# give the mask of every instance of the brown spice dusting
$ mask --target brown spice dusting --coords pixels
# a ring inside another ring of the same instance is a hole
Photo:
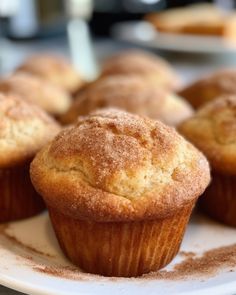
[[[236,263],[236,244],[231,245],[223,247],[216,248],[205,252],[201,257],[197,257],[195,252],[185,252],[183,251],[179,253],[186,258],[183,261],[175,265],[174,269],[169,271],[167,270],[162,270],[141,276],[142,277],[128,279],[128,280],[132,279],[139,280],[147,279],[154,280],[173,280],[196,279],[206,279],[213,276],[217,274],[220,270],[230,268],[228,271],[230,272],[235,271]],[[70,267],[58,265],[59,266],[52,266],[38,265],[33,267],[34,270],[47,274],[73,280],[87,280],[102,279],[116,281],[123,280],[127,280],[127,278],[108,278],[92,274],[84,273],[75,267]]]
[[[179,255],[183,257],[183,261],[174,266],[173,270],[162,270],[150,273],[137,278],[125,278],[105,277],[93,274],[85,273],[75,266],[66,266],[58,264],[53,260],[49,259],[56,258],[51,255],[40,251],[30,246],[24,244],[13,236],[9,235],[6,231],[8,224],[4,225],[0,225],[0,234],[8,240],[26,251],[31,251],[26,255],[16,256],[17,260],[20,258],[24,259],[29,265],[34,270],[44,274],[64,278],[64,279],[88,281],[95,280],[111,281],[130,280],[167,280],[206,279],[216,275],[223,270],[230,272],[234,272],[236,269],[236,244],[234,244],[217,248],[204,252],[201,256],[197,256],[197,253],[184,251],[179,252]],[[47,257],[47,260],[43,263],[36,260],[30,253],[35,253]]]
[[[2,236],[3,236],[14,244],[22,248],[27,251],[28,251],[41,255],[53,258],[54,256],[48,253],[46,253],[34,248],[34,247],[27,245],[26,245],[20,241],[15,237],[6,232],[7,228],[8,230],[8,226],[9,225],[5,224],[0,227],[0,232]]]
[[[79,268],[67,266],[47,266],[39,265],[34,267],[33,268],[33,269],[39,272],[50,275],[67,279],[74,280],[95,280],[93,279],[103,278],[102,276],[94,275],[87,273],[83,273]]]
[[[230,268],[235,270],[236,264],[236,244],[226,246],[213,249],[205,252],[202,256],[198,257],[188,257],[180,263],[175,265],[174,269],[171,271],[162,270],[158,272],[148,274],[143,276],[143,278],[150,279],[157,279],[178,280],[190,278],[193,279],[197,279],[202,277],[206,278],[211,277],[217,274],[220,270]]]
[[[196,256],[196,253],[195,253],[191,251],[180,251],[179,254],[181,256],[187,258]]]

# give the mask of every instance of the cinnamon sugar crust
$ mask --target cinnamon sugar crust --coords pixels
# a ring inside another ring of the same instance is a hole
[[[204,104],[212,100],[213,100],[222,95],[232,94],[236,94],[236,70],[232,69],[227,69],[223,70],[220,70],[191,84],[179,92],[179,95],[183,97],[196,109],[200,108]]]
[[[6,78],[0,79],[0,92],[6,94],[15,94],[25,100],[36,104],[41,107],[46,111],[52,114],[57,115],[61,114],[67,111],[70,106],[71,102],[71,98],[65,91],[44,79],[34,75],[27,73],[19,72]]]
[[[214,170],[235,175],[236,173],[236,95],[227,95],[218,98],[218,99],[208,103],[198,110],[193,117],[188,119],[179,126],[179,130],[185,137],[196,145],[208,158]]]
[[[174,129],[154,120],[113,109],[103,109],[85,117],[80,117],[75,125],[63,130],[50,144],[37,154],[31,165],[31,179],[36,189],[44,198],[48,206],[74,218],[87,219],[98,221],[130,221],[161,218],[170,216],[199,197],[208,184],[210,179],[208,163],[203,155],[189,143],[182,138]]]
[[[180,86],[180,79],[177,74],[168,62],[161,58],[151,53],[139,50],[128,50],[114,55],[104,61],[102,72],[102,76],[119,75],[137,75],[142,77],[146,81],[155,85],[158,85],[171,90],[177,90]]]
[[[182,99],[176,95],[155,85],[151,85],[145,81],[140,77],[136,75],[129,75],[128,77],[123,75],[114,75],[105,77],[90,85],[78,94],[69,111],[60,118],[61,122],[68,124],[73,123],[79,115],[86,115],[92,111],[102,107],[116,107],[140,115],[145,115],[151,118],[160,120],[169,125],[176,125],[193,114],[193,111],[190,105]]]
[[[16,96],[0,94],[0,114],[1,118],[0,127],[0,167],[4,168],[23,163],[27,161],[33,157],[37,151],[41,148],[59,132],[60,128],[58,124],[42,110],[35,105],[26,102]]]
[[[60,56],[48,54],[37,54],[39,55],[34,55],[25,60],[23,64],[16,70],[30,73],[43,78],[69,92],[73,92],[77,90],[83,83],[82,79],[78,72],[74,69],[72,65],[62,57]]]

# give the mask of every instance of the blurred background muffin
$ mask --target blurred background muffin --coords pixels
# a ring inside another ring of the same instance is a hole
[[[92,111],[102,107],[115,107],[137,114],[147,116],[154,119],[158,119],[169,125],[176,125],[193,114],[193,111],[190,105],[181,98],[167,90],[148,82],[138,75],[129,74],[128,76],[122,75],[105,76],[87,87],[79,93],[68,112],[60,117],[61,122],[65,124],[73,123],[79,115],[87,115]]]
[[[200,202],[202,209],[210,216],[229,225],[236,226],[236,148],[236,95],[226,95],[219,98],[206,104],[199,109],[193,117],[188,119],[180,125],[179,130],[184,136],[204,153],[209,160],[212,170],[212,181]]]
[[[1,170],[0,179],[1,194],[0,207],[0,222],[4,222],[14,220],[30,217],[42,211],[45,207],[44,203],[32,186],[29,175],[29,166],[30,162],[37,152],[59,132],[60,128],[58,124],[48,115],[42,110],[35,105],[29,103],[13,95],[4,95],[0,94],[0,111],[1,115],[0,134],[0,166]]]
[[[178,34],[183,34],[190,33],[188,34],[211,35],[217,35],[221,34],[224,23],[225,15],[223,11],[216,6],[212,4],[208,3],[197,4],[183,7],[174,8],[165,10],[165,11],[148,14],[145,18],[146,20],[151,22],[158,31],[163,32]]]
[[[179,95],[183,97],[196,109],[197,109],[207,102],[216,99],[218,96],[228,94],[236,94],[236,69],[223,69],[225,70],[220,70],[202,78],[192,83],[184,88],[180,92],[179,90]]]
[[[18,72],[5,78],[0,79],[0,93],[10,94],[14,94],[25,100],[35,104],[39,106],[43,109],[50,114],[55,116],[61,114],[65,113],[69,108],[71,103],[71,97],[67,92],[51,83],[45,79],[31,74],[26,72]]]
[[[103,63],[101,76],[122,75],[128,76],[129,75],[137,75],[148,82],[148,83],[158,85],[169,90],[177,90],[180,86],[180,78],[168,62],[161,58],[151,53],[139,50],[129,50],[127,51],[121,52],[106,59],[104,63]]]
[[[145,19],[149,22],[160,32],[176,34],[184,34],[204,36],[218,36],[224,38],[235,39],[236,27],[236,14],[229,10],[226,10],[221,7],[216,5],[212,3],[202,3],[201,4],[199,0],[199,4],[191,5],[183,7],[174,8],[161,12],[156,12],[146,15]]]
[[[38,54],[28,58],[18,67],[17,71],[21,71],[33,74],[33,75],[38,76],[45,79],[61,88],[66,91],[72,94],[78,90],[81,86],[83,84],[83,80],[79,74],[69,62],[62,57],[54,54]]]

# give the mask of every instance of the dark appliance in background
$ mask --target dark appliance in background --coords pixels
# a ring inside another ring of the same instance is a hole
[[[142,19],[145,14],[154,11],[160,11],[167,8],[174,7],[183,6],[188,5],[193,3],[210,2],[214,1],[210,1],[192,0],[193,1],[185,0],[119,0],[94,0],[94,8],[93,17],[90,22],[91,28],[93,33],[97,35],[108,35],[110,28],[114,23],[122,21],[131,20],[135,20]]]

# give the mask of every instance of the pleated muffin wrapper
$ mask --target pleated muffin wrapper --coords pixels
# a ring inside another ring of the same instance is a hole
[[[207,188],[199,202],[199,207],[200,205],[201,210],[214,219],[228,225],[236,227],[236,175],[224,175],[220,173],[213,171],[212,174],[212,180],[209,187]]]
[[[164,219],[136,221],[128,222],[97,222],[75,219],[64,214],[53,208],[49,208],[49,212],[53,226],[61,247],[63,251],[70,260],[86,272],[107,276],[126,277],[135,277],[153,271],[160,269],[169,263],[176,255],[180,247],[185,230],[187,224],[196,200],[194,200],[183,208],[178,209],[175,214]]]
[[[45,205],[42,199],[35,190],[31,182],[29,172],[29,163],[12,167],[0,169],[0,188],[1,192],[0,205],[0,222],[5,222],[17,220],[27,218],[35,215],[39,213],[45,209]]]

